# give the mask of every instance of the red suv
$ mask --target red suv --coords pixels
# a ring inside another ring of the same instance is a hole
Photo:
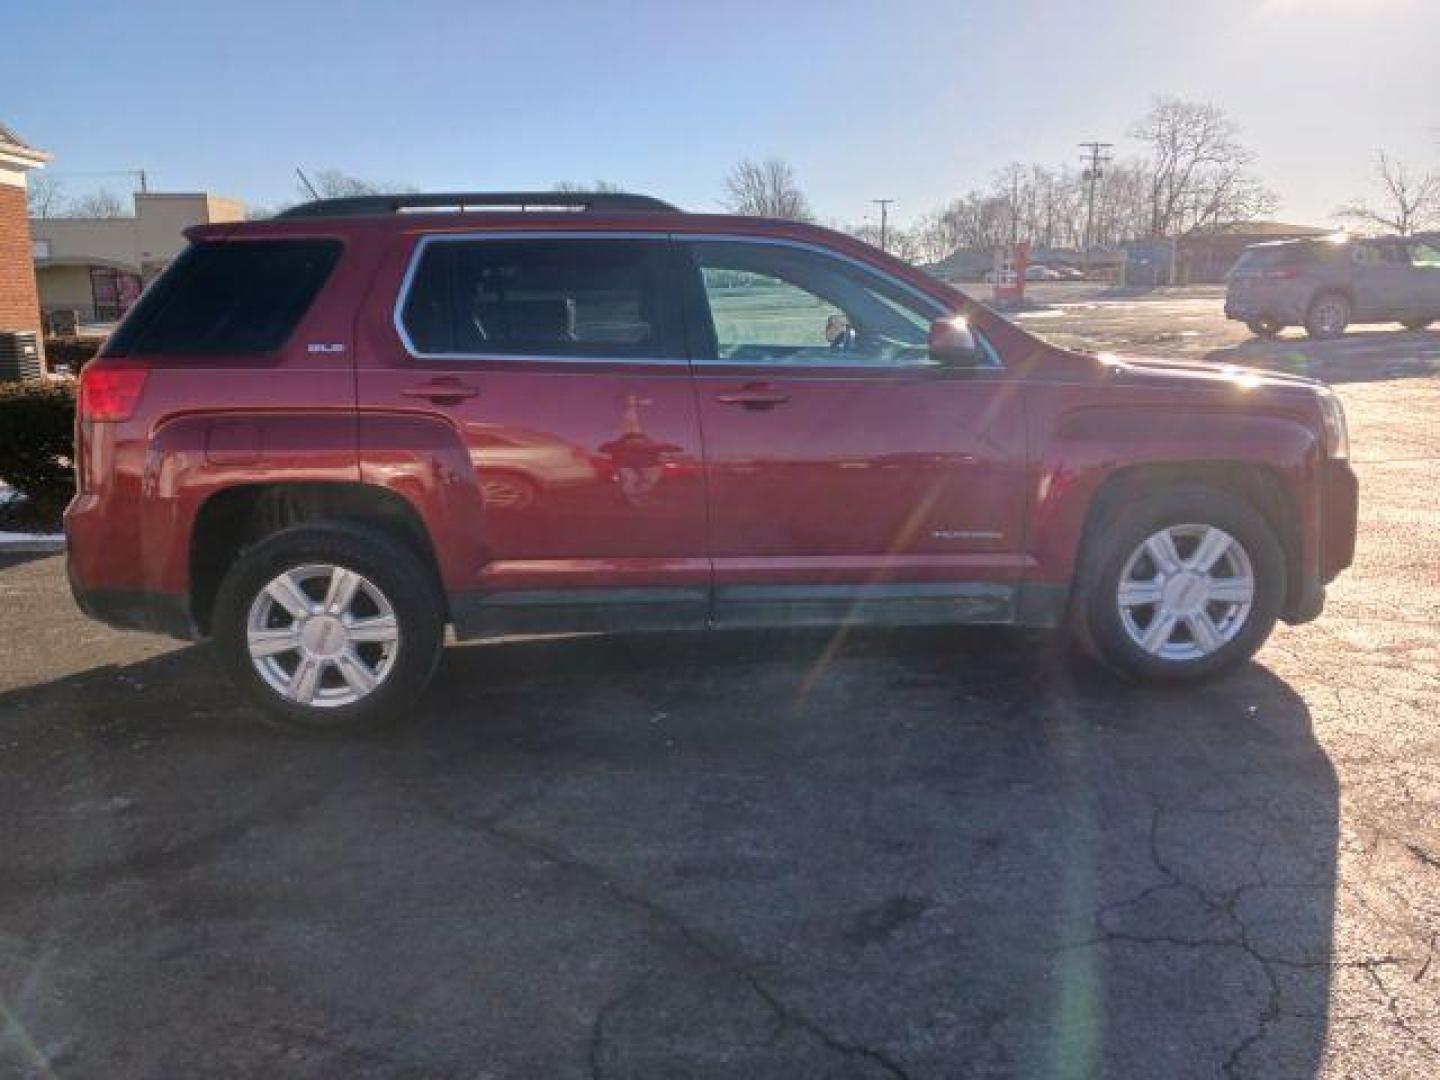
[[[213,640],[232,676],[283,721],[319,727],[359,727],[406,710],[432,676],[447,623],[461,640],[535,632],[857,624],[977,623],[1069,628],[1085,649],[1125,676],[1179,680],[1211,675],[1250,657],[1280,618],[1300,623],[1321,612],[1325,584],[1352,561],[1357,493],[1340,402],[1316,381],[1194,364],[1124,361],[1053,348],[911,266],[844,235],[792,222],[690,214],[636,195],[490,194],[361,197],[304,204],[269,221],[203,226],[82,374],[77,439],[79,491],[66,515],[71,586],[83,610],[109,623]]]

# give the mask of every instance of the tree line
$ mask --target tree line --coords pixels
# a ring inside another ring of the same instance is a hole
[[[1224,223],[1252,221],[1274,212],[1280,200],[1253,171],[1254,154],[1241,142],[1239,127],[1223,110],[1213,105],[1162,96],[1128,131],[1139,152],[1106,163],[1093,174],[1078,166],[1013,163],[994,173],[991,180],[920,216],[909,228],[887,228],[884,246],[902,259],[933,264],[960,249],[989,250],[1023,239],[1038,247],[1078,250],[1112,248],[1129,240],[1172,237]],[[1377,198],[1357,198],[1337,208],[1331,216],[1357,230],[1408,233],[1440,225],[1440,172],[1418,172],[1380,152],[1376,171]],[[815,222],[816,218],[789,164],[777,158],[761,162],[743,161],[726,177],[724,204],[731,212]],[[825,223],[880,246],[879,226],[869,221],[857,225],[835,222]]]

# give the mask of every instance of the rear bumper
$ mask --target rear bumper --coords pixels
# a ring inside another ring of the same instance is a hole
[[[77,580],[72,562],[67,568],[71,591],[77,605],[90,618],[117,628],[150,632],[188,641],[200,640],[201,636],[191,617],[185,596],[125,589],[86,588]]]
[[[1224,309],[1224,313],[1227,319],[1245,322],[1263,319],[1272,320],[1289,324],[1298,324],[1302,322],[1304,314],[1292,299],[1272,297],[1248,297],[1236,298],[1227,296]]]
[[[116,584],[118,567],[132,570],[139,558],[120,541],[128,530],[116,527],[92,493],[78,493],[67,509],[65,519],[68,582],[77,606],[89,617],[118,628],[140,630],[192,641],[201,637],[191,617],[187,596]]]

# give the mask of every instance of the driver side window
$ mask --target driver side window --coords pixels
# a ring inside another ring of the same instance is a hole
[[[719,363],[812,366],[913,366],[929,364],[928,335],[930,322],[940,311],[930,312],[919,298],[837,258],[788,245],[726,241],[698,241],[692,245],[714,338],[705,351],[711,360]]]

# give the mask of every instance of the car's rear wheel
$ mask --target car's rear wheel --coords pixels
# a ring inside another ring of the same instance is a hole
[[[1247,321],[1246,326],[1255,337],[1268,339],[1277,336],[1284,328],[1284,324],[1273,319],[1264,318]]]
[[[382,531],[346,522],[288,527],[244,551],[225,577],[216,599],[213,630],[220,659],[235,682],[278,724],[294,729],[338,732],[368,729],[400,718],[423,690],[434,671],[442,641],[443,617],[433,577],[409,549]]]
[[[1181,681],[1214,675],[1235,666],[1252,656],[1272,630],[1285,594],[1285,564],[1280,544],[1266,520],[1243,499],[1212,488],[1183,488],[1130,503],[1088,539],[1079,570],[1072,614],[1078,640],[1104,664],[1127,677],[1159,681]]]
[[[1325,340],[1337,338],[1343,335],[1351,319],[1351,307],[1349,299],[1343,294],[1334,292],[1320,294],[1311,304],[1306,319],[1305,325],[1307,333],[1312,339]]]
[[[1423,330],[1429,327],[1432,323],[1436,321],[1434,318],[1421,318],[1417,319],[1402,320],[1402,325],[1407,329],[1413,331]]]

